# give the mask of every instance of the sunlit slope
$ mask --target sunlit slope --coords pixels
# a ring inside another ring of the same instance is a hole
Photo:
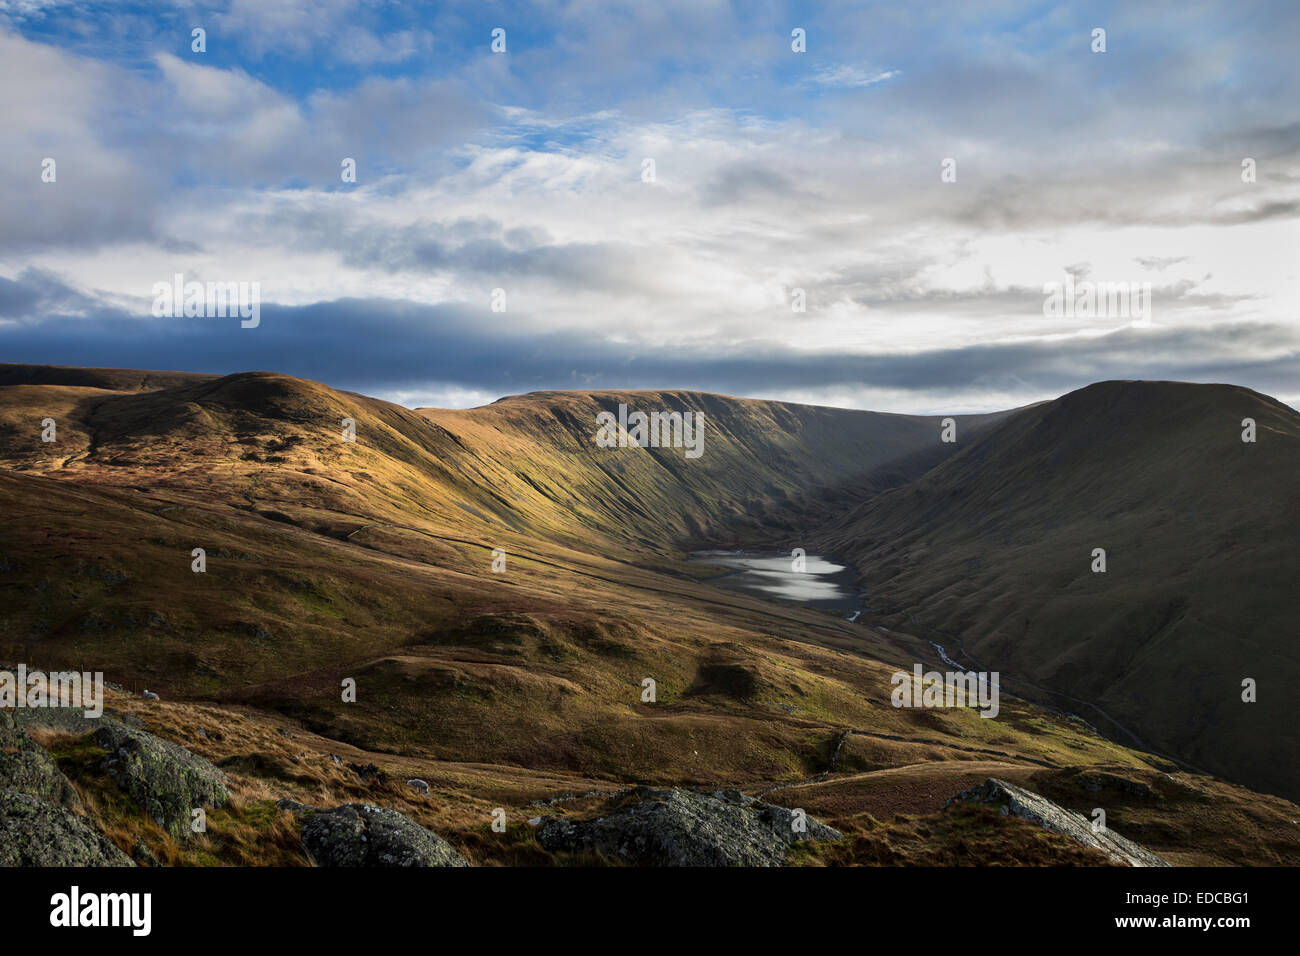
[[[893,737],[870,759],[877,765],[912,763],[942,754],[969,760],[982,748],[1028,766],[1077,762],[1146,765],[1146,760],[1074,726],[1046,723],[1042,714],[1007,701],[999,721],[984,720],[972,711],[936,713],[890,707],[891,674],[922,650],[804,608],[779,608],[697,582],[558,547],[511,546],[507,572],[495,574],[483,547],[446,541],[438,560],[418,561],[316,533],[228,504],[0,472],[7,519],[0,537],[0,658],[62,669],[97,670],[130,689],[252,705],[285,714],[326,735],[375,752],[580,773],[610,779],[718,785],[804,778],[823,770],[845,727]],[[357,703],[343,703],[339,688],[347,677],[357,681]],[[206,549],[206,571],[192,571],[191,548]],[[654,702],[641,699],[646,677],[657,682]]]
[[[877,735],[866,749],[850,746],[854,766],[893,766],[935,759],[971,760],[992,755],[1023,766],[1116,763],[1137,767],[1162,765],[1030,707],[1006,699],[996,721],[964,709],[940,712],[891,707],[892,675],[922,652],[917,643],[888,642],[869,629],[803,608],[779,608],[690,581],[575,552],[512,552],[508,572],[494,575],[471,547],[452,548],[439,564],[403,559],[221,506],[199,508],[123,491],[0,472],[0,488],[11,519],[0,538],[0,660],[23,660],[58,669],[99,670],[128,689],[254,706],[283,714],[324,735],[373,752],[578,773],[608,779],[720,785],[806,778],[824,770],[845,728]],[[208,550],[205,573],[191,571],[190,546],[197,540]],[[339,688],[348,677],[356,682],[356,703],[343,701]],[[644,679],[655,681],[655,700],[643,700]]]
[[[104,670],[111,680],[173,696],[245,701],[290,713],[336,735],[384,750],[569,768],[633,779],[763,779],[812,771],[842,724],[898,722],[892,707],[870,718],[864,657],[907,656],[873,632],[803,608],[780,609],[695,582],[674,566],[673,549],[697,533],[740,535],[751,516],[849,474],[870,488],[873,467],[938,442],[930,421],[686,394],[635,397],[706,413],[704,456],[687,461],[681,449],[596,449],[593,410],[608,399],[568,394],[531,396],[464,413],[423,413],[269,372],[200,378],[153,390],[138,389],[139,377],[57,371],[58,385],[33,375],[0,390],[0,490],[7,518],[0,532],[0,656],[51,666]],[[875,663],[869,697],[886,699],[885,665]],[[643,706],[639,696],[646,676],[660,684],[657,706]],[[350,676],[360,685],[357,704],[342,704],[339,683]],[[40,441],[41,420],[57,422],[57,441]],[[205,550],[205,571],[192,570],[194,548]],[[355,425],[356,442],[343,441],[344,420]],[[496,548],[506,552],[506,567],[493,571]],[[814,453],[798,452],[801,433]]]
[[[117,391],[104,387],[117,381],[133,388],[146,373],[75,374],[73,369],[42,377],[28,372],[23,381],[53,379],[76,384],[25,384],[6,387],[0,398],[0,467],[86,483],[223,494],[233,502],[330,534],[359,534],[363,540],[394,539],[411,530],[460,530],[490,537],[508,532],[581,546],[663,550],[700,541],[797,534],[802,526],[876,490],[917,473],[950,448],[939,443],[939,420],[679,392],[537,393],[466,411],[414,410],[287,376],[259,372],[197,379],[151,391]],[[595,442],[597,411],[616,410],[620,400],[646,411],[691,411],[704,414],[700,457],[687,459],[684,448],[599,448]],[[58,442],[42,443],[40,422],[49,417],[57,422]],[[347,421],[355,431],[355,441],[343,440]]]
[[[1015,414],[977,438],[924,477],[866,503],[825,535],[825,542],[854,558],[865,578],[872,606],[907,608],[920,621],[958,637],[969,659],[1094,703],[1135,732],[1146,744],[1242,782],[1294,796],[1300,789],[1300,721],[1296,720],[1300,663],[1295,634],[1300,614],[1300,539],[1300,414],[1247,388],[1156,382],[1105,382]],[[1258,703],[1242,702],[1242,680],[1258,681]],[[1257,442],[1241,441],[1246,417],[1257,422]],[[1106,573],[1091,571],[1097,547],[1106,550]],[[1105,727],[1098,713],[1079,707],[1081,713]]]
[[[466,411],[424,410],[424,415],[456,437],[461,469],[495,491],[504,516],[515,510],[563,512],[583,525],[641,547],[719,540],[719,536],[747,540],[799,533],[811,523],[899,479],[899,467],[908,478],[924,470],[924,464],[905,467],[916,455],[943,454],[939,419],[865,412],[680,391],[537,392],[503,399],[489,406]],[[701,455],[692,459],[680,448],[600,448],[595,442],[599,412],[617,413],[621,403],[631,412],[686,412],[703,417]],[[985,420],[972,416],[967,427],[978,428]]]

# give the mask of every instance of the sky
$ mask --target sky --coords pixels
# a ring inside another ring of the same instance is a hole
[[[215,372],[276,370],[413,406],[469,407],[540,388],[675,388],[917,414],[990,411],[1048,399],[1101,379],[1168,379],[1245,385],[1300,407],[1300,11],[1298,3],[825,2],[813,4],[700,0],[435,4],[348,0],[137,3],[0,0],[0,361]],[[155,284],[186,281],[258,283],[260,319],[155,314]],[[1076,290],[1109,282],[1148,292],[1149,315],[1046,308],[1049,288],[1068,279]]]

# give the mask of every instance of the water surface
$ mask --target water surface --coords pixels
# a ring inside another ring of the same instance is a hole
[[[690,555],[690,561],[721,567],[716,576],[701,578],[719,586],[781,600],[801,603],[821,609],[839,611],[850,617],[861,609],[861,600],[854,583],[852,569],[820,555],[807,554],[803,561],[803,571],[794,571],[794,558],[788,553],[741,551],[700,551]]]

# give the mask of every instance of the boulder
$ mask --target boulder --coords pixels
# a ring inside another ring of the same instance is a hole
[[[550,851],[598,853],[610,859],[643,866],[782,866],[792,844],[805,840],[840,840],[841,833],[810,817],[803,817],[804,830],[795,829],[798,818],[793,810],[761,802],[731,789],[710,794],[685,790],[638,787],[618,792],[610,798],[602,815],[582,821],[553,815],[540,821],[537,840]]]
[[[109,752],[102,766],[121,789],[133,798],[149,816],[176,838],[188,836],[192,811],[197,808],[214,808],[224,806],[229,800],[225,774],[211,763],[180,746],[144,731],[109,721],[92,735],[96,744]]]
[[[45,750],[16,728],[13,718],[8,712],[0,711],[0,788],[27,794],[37,798],[70,807],[80,806],[80,800],[71,784],[58,768],[54,760]]]
[[[396,811],[362,804],[347,804],[331,809],[313,813],[306,817],[301,830],[303,846],[309,857],[318,867],[465,867],[469,863],[439,836]]]
[[[1068,836],[1085,846],[1098,850],[1115,862],[1130,866],[1155,867],[1170,866],[1167,862],[1139,845],[1106,828],[1094,830],[1091,821],[1079,813],[1063,808],[1042,796],[997,778],[990,778],[983,783],[960,793],[948,801],[949,806],[955,801],[972,802],[999,806],[1002,813],[1026,819],[1048,830]]]
[[[137,865],[156,867],[162,865],[157,858],[142,840],[137,840],[132,850],[131,855]]]
[[[134,866],[133,862],[102,833],[85,820],[64,807],[12,789],[0,789],[0,866]]]

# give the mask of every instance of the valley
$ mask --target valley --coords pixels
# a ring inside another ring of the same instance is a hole
[[[177,843],[113,798],[81,744],[53,728],[40,737],[110,837],[127,850],[140,840],[160,862],[305,863],[294,822],[275,808],[284,799],[319,806],[357,799],[402,811],[480,865],[559,864],[580,858],[539,844],[529,823],[541,804],[578,815],[627,785],[739,791],[825,819],[846,838],[795,856],[798,863],[1106,862],[1023,821],[946,808],[948,799],[995,776],[1086,815],[1103,799],[1114,829],[1175,864],[1300,863],[1290,697],[1296,663],[1285,640],[1296,554],[1269,517],[1294,512],[1297,414],[1255,393],[1161,383],[1104,383],[1041,407],[957,419],[961,444],[940,442],[940,418],[878,414],[686,392],[540,392],[469,410],[410,409],[271,372],[216,375],[0,365],[0,602],[0,662],[103,672],[115,686],[107,707],[215,763],[231,778],[233,802],[202,841]],[[1000,712],[892,707],[892,673],[948,666],[932,640],[962,664],[1009,672]],[[709,433],[698,458],[681,447],[598,447],[593,422],[618,406],[701,411]],[[1101,725],[1017,689],[1011,675],[1098,702],[1161,750],[1212,769],[1216,777],[1189,772]],[[1217,422],[1254,414],[1272,445],[1240,465],[1212,442]],[[1243,715],[1230,709],[1236,675],[1265,677],[1260,703]],[[1135,437],[1119,425],[1136,415],[1126,388],[1159,398]],[[1088,551],[1100,540],[1113,556],[1105,582],[1087,581]],[[1191,512],[1217,516],[1209,532],[1185,520]],[[58,441],[41,441],[43,418],[56,419]],[[504,835],[489,828],[496,807],[510,821]],[[192,571],[192,549],[205,550],[206,571]],[[340,697],[342,681],[356,681],[355,703]],[[793,549],[804,549],[805,572],[791,570]],[[428,782],[428,796],[403,785],[407,777]]]

